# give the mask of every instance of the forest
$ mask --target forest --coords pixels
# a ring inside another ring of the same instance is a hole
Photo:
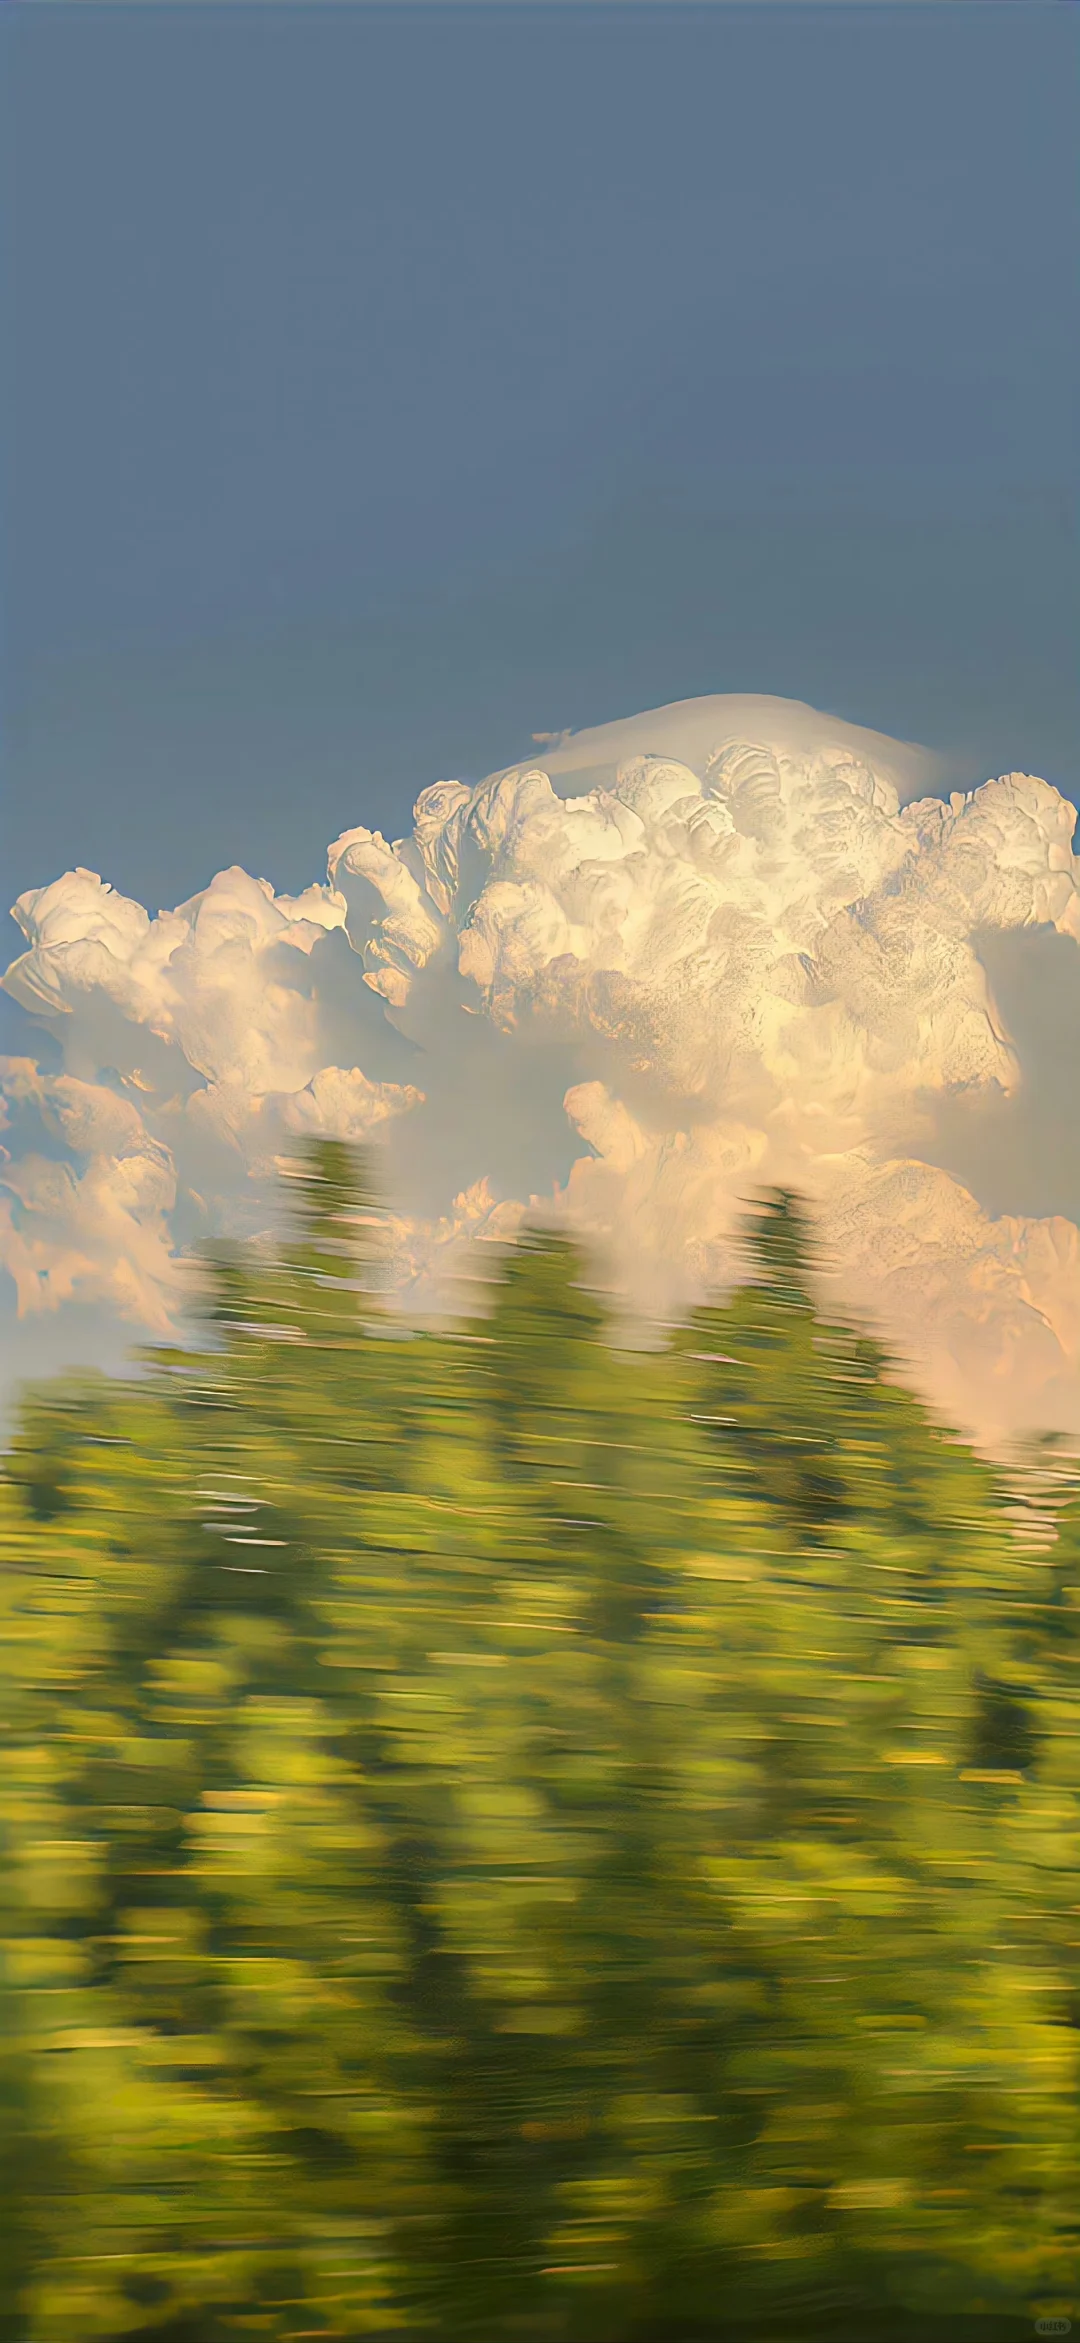
[[[1024,2335],[1077,2312],[1080,2232],[1080,1498],[1068,1476],[1008,1476],[938,1425],[865,1330],[830,1322],[817,1303],[812,1228],[797,1198],[770,1192],[747,1213],[742,1283],[646,1344],[629,1345],[569,1239],[538,1229],[506,1252],[455,1321],[410,1328],[380,1295],[379,1211],[364,1161],[323,1142],[292,1165],[280,1242],[207,1257],[205,1321],[186,1347],[142,1353],[126,1378],[70,1377],[25,1393],[0,1474],[0,2340],[12,2343],[227,2343],[397,2336],[446,2343],[725,2343]]]

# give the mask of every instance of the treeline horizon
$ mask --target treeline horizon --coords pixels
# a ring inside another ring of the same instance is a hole
[[[747,1216],[743,1282],[644,1349],[622,1347],[574,1243],[537,1230],[506,1250],[474,1313],[451,1326],[409,1330],[379,1302],[366,1164],[342,1145],[318,1142],[293,1167],[289,1227],[273,1251],[218,1247],[208,1261],[208,1346],[145,1352],[138,1377],[59,1378],[26,1394],[0,1477],[0,2343],[203,2343],[399,2335],[449,2343],[699,2343],[1020,2335],[1074,2310],[1080,2273],[1080,1496],[1067,1482],[1017,1486],[938,1424],[865,1333],[819,1313],[810,1226],[797,1197],[772,1191]]]

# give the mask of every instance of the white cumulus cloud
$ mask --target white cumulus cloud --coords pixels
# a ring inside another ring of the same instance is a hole
[[[1070,955],[1080,942],[1073,807],[1045,781],[1014,773],[945,800],[923,753],[780,701],[712,698],[560,739],[477,787],[446,780],[422,792],[407,839],[351,828],[329,849],[327,881],[290,898],[236,868],[156,920],[82,869],[22,895],[14,909],[28,945],[4,985],[59,1044],[60,1074],[26,1057],[5,1061],[0,1253],[25,1316],[91,1303],[157,1334],[182,1317],[189,1252],[202,1234],[265,1227],[276,1166],[305,1132],[372,1141],[385,1151],[399,1290],[429,1307],[476,1246],[541,1211],[582,1231],[634,1306],[661,1311],[732,1274],[732,1232],[748,1194],[781,1180],[813,1199],[838,1297],[875,1318],[947,1412],[992,1439],[1026,1422],[1080,1426],[1080,1238],[1072,1218],[990,1210],[948,1166],[936,1140],[945,1111],[1024,1099],[1025,1070],[984,940],[1055,931]]]

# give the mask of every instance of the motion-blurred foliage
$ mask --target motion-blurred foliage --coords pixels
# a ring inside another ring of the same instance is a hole
[[[619,1350],[570,1244],[538,1235],[507,1256],[486,1308],[458,1330],[408,1335],[372,1298],[364,1185],[344,1150],[322,1146],[296,1177],[295,1240],[272,1261],[239,1254],[215,1262],[216,1347],[158,1358],[139,1382],[55,1386],[28,1402],[0,1491],[0,1817],[3,1960],[1,2253],[8,2343],[359,2336],[374,2331],[602,2343],[649,2336],[927,2333],[930,2317],[1067,2312],[1078,2279],[1080,1997],[1080,1510],[1065,1506],[1055,1546],[1025,1544],[996,1481],[889,1378],[874,1347],[814,1313],[806,1232],[791,1198],[766,1199],[748,1230],[747,1283],[655,1350]]]

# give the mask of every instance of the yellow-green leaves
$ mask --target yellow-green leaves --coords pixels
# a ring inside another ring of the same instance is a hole
[[[573,1248],[539,1238],[509,1257],[476,1325],[400,1339],[373,1299],[368,1195],[339,1151],[308,1162],[286,1246],[218,1262],[214,1350],[159,1360],[136,1385],[63,1387],[30,1406],[0,1491],[0,2239],[13,2335],[213,2343],[414,2329],[487,2343],[515,2331],[556,2343],[629,2343],[644,2334],[774,2333],[828,2330],[852,2343],[891,2317],[1058,2303],[1075,2282],[1080,1941],[1080,1756],[1076,1520],[1066,1505],[1056,1547],[1017,1541],[1011,1499],[885,1375],[872,1345],[815,1317],[798,1208],[775,1198],[759,1221],[750,1283],[665,1346],[620,1352]]]

